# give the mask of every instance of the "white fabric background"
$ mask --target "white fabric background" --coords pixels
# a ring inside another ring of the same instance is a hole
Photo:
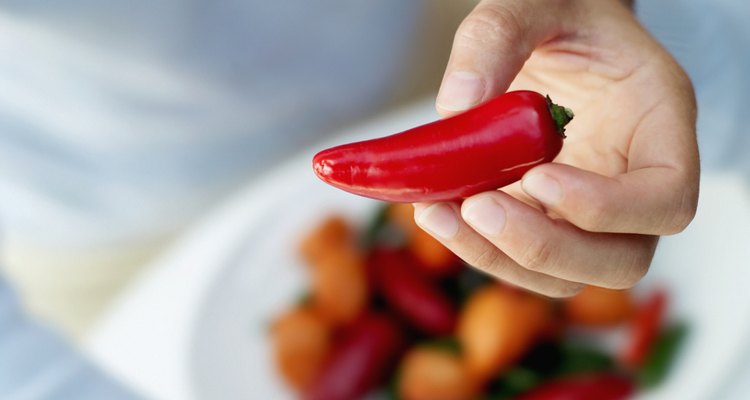
[[[393,75],[401,65],[412,36],[420,2],[327,0],[323,1],[170,0],[121,2],[86,0],[64,1],[11,0],[0,3],[0,126],[0,222],[5,238],[54,246],[83,246],[163,233],[184,225],[192,216],[243,180],[262,171],[266,164],[310,142],[317,134],[374,108],[393,88]]]

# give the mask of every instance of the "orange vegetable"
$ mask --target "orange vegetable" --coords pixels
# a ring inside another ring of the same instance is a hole
[[[320,259],[325,257],[332,252],[337,252],[346,247],[354,246],[354,234],[353,229],[343,217],[337,215],[333,215],[324,220],[318,225],[301,240],[299,250],[300,254],[308,264],[315,265]]]
[[[441,243],[426,232],[420,229],[416,229],[408,241],[408,248],[414,256],[419,261],[418,265],[422,271],[430,276],[439,277],[449,276],[459,271],[461,267],[460,261],[457,256]]]
[[[446,350],[433,347],[424,346],[411,349],[404,358],[401,365],[398,390],[400,397],[406,400],[461,400],[474,398],[477,386],[473,382],[468,370],[459,355]]]
[[[480,382],[495,376],[518,360],[534,343],[550,323],[551,315],[551,305],[549,301],[519,290],[492,284],[480,289],[470,297],[460,315],[457,335],[462,347],[467,366],[473,377]]]
[[[440,242],[417,226],[414,220],[414,209],[412,205],[408,203],[396,203],[389,205],[388,216],[392,223],[403,231],[405,235],[408,249],[418,262],[417,267],[429,276],[436,277],[442,277],[451,275],[459,271],[461,267],[458,257],[454,254]]]
[[[331,328],[322,319],[309,309],[305,308],[297,308],[289,311],[279,317],[272,326],[271,334],[273,343],[275,360],[278,369],[283,377],[291,386],[300,391],[306,390],[314,381],[322,369],[330,351]]]
[[[396,226],[404,232],[407,237],[411,237],[414,231],[420,229],[414,220],[414,207],[409,203],[393,203],[388,206],[387,215],[389,220]]]
[[[311,269],[312,281],[311,303],[315,310],[333,325],[341,325],[352,321],[361,314],[367,305],[368,297],[368,281],[364,258],[359,252],[352,248],[345,247],[336,252],[332,252],[317,261],[317,265]]]
[[[592,286],[587,286],[577,295],[568,299],[564,300],[564,313],[567,321],[574,324],[597,327],[607,327],[619,324],[625,321],[632,315],[634,307],[629,290],[618,290],[608,289]]]

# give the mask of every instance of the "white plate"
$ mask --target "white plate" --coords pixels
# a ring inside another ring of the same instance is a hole
[[[267,337],[267,322],[294,299],[306,284],[304,269],[294,255],[295,244],[303,230],[333,211],[345,214],[356,220],[368,217],[374,203],[330,188],[315,179],[310,168],[311,153],[305,153],[251,186],[203,222],[171,250],[123,297],[108,318],[101,323],[88,344],[89,352],[107,369],[151,398],[164,399],[282,399],[291,397],[270,364]],[[750,282],[750,195],[740,179],[730,176],[704,176],[698,215],[689,228],[680,235],[663,238],[645,285],[659,280],[672,292],[672,313],[689,321],[692,328],[682,355],[669,381],[648,397],[668,399],[711,399],[744,354],[750,329],[750,292],[744,282]],[[430,101],[359,127],[356,134],[345,133],[337,142],[381,135],[435,119]]]

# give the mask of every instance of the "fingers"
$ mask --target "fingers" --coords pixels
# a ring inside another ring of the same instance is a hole
[[[537,45],[556,34],[564,17],[562,13],[564,9],[558,2],[552,2],[533,0],[525,1],[501,0],[484,0],[464,19],[456,33],[450,57],[436,103],[436,108],[441,115],[446,116],[465,110],[505,91]]]
[[[577,293],[582,289],[583,285],[556,278],[548,275],[523,268],[494,245],[484,238],[465,223],[460,217],[458,205],[451,203],[444,203],[426,204],[415,204],[415,218],[418,224],[434,236],[442,243],[469,264],[509,283],[552,297],[568,297]]]
[[[560,216],[581,229],[592,232],[636,233],[654,235],[674,234],[683,230],[692,220],[697,206],[698,186],[693,180],[697,178],[670,167],[647,167],[614,177],[608,177],[562,164],[546,164],[530,170],[524,177],[521,185],[525,193],[537,200],[549,211]]]
[[[552,219],[542,211],[528,205],[499,190],[480,194],[466,199],[461,208],[462,217],[472,228],[519,265],[528,270],[570,281],[610,288],[626,288],[634,286],[647,272],[656,246],[657,236],[626,234],[596,233],[585,231],[563,220]]]

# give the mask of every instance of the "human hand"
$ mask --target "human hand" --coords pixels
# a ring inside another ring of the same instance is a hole
[[[554,297],[571,296],[587,284],[611,288],[627,288],[636,284],[648,271],[659,235],[678,233],[688,225],[696,211],[699,182],[699,164],[695,130],[696,107],[693,90],[687,75],[665,50],[642,28],[625,4],[617,0],[483,0],[459,26],[437,102],[438,112],[444,116],[452,115],[509,90],[528,89],[550,95],[554,102],[573,109],[577,116],[566,129],[567,139],[554,163],[539,166],[526,173],[522,181],[501,190],[477,194],[460,203],[415,204],[416,222],[468,263],[510,283]]]

